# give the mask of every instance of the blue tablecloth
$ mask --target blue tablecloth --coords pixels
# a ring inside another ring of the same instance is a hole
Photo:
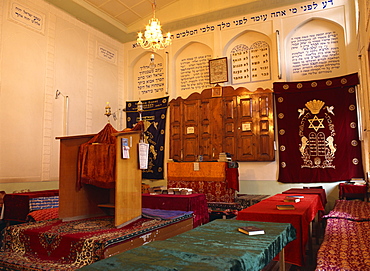
[[[115,270],[218,270],[260,270],[264,267],[290,242],[295,239],[296,233],[294,228],[291,224],[285,223],[257,222],[230,220],[215,220],[211,222],[184,233],[168,239],[164,241],[156,241],[97,262],[83,268],[80,270],[102,270],[106,271]],[[238,232],[237,228],[241,226],[256,226],[265,230],[265,234],[251,236]]]

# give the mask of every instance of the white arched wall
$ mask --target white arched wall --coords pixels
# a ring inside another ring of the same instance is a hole
[[[272,78],[272,48],[272,43],[270,38],[266,34],[255,31],[247,30],[239,34],[227,43],[224,49],[225,53],[229,60],[228,70],[229,74],[229,83],[236,88],[240,86],[246,87],[250,83],[257,83],[263,81],[270,81]],[[248,89],[253,91],[256,89]]]
[[[285,57],[287,81],[298,81],[316,79],[321,79],[340,76],[348,73],[346,60],[345,39],[344,30],[342,26],[337,23],[330,20],[319,18],[312,18],[299,25],[288,34],[285,40],[286,53]]]
[[[191,42],[184,45],[176,54],[173,61],[174,69],[175,72],[174,77],[175,81],[176,97],[180,96],[184,98],[195,92],[202,92],[204,89],[212,87],[209,83],[209,77],[208,62],[212,57],[213,53],[211,48],[204,43],[196,42]]]
[[[243,43],[249,46],[256,42],[261,41],[266,41],[269,45],[270,49],[271,69],[271,75],[270,80],[265,80],[251,81],[247,83],[240,83],[235,84],[232,80],[222,84],[227,85],[235,86],[235,88],[242,86],[245,87],[251,91],[253,91],[259,88],[272,88],[272,83],[278,79],[277,74],[277,69],[276,60],[277,58],[274,25],[272,21],[264,21],[263,23],[259,22],[248,24],[243,27],[232,28],[223,30],[217,35],[218,41],[221,45],[221,54],[219,55],[225,56],[231,59],[230,53],[233,48],[239,43]],[[229,64],[229,78],[231,79],[232,74],[231,70],[231,66]]]
[[[160,55],[155,52],[149,51],[145,51],[133,60],[132,64],[129,66],[130,71],[131,83],[131,87],[132,91],[131,96],[128,100],[139,100],[137,99],[146,100],[166,96],[166,87],[167,87],[165,78],[166,70],[166,66],[165,59]]]

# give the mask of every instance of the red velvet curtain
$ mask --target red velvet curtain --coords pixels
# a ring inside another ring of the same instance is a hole
[[[361,153],[361,143],[359,139],[356,94],[356,86],[358,82],[357,73],[345,76],[321,80],[297,82],[278,82],[274,84],[279,152],[279,174],[278,181],[285,183],[299,183],[332,182],[364,177]]]

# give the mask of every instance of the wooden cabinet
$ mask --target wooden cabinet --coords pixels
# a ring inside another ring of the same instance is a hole
[[[193,93],[186,99],[179,98],[175,99],[170,102],[170,157],[176,161],[196,161],[198,156],[202,155],[204,161],[213,161],[217,160],[220,152],[226,152],[232,155],[233,160],[240,161],[274,161],[273,101],[272,91],[267,89],[259,89],[253,92],[241,87],[235,90],[231,87],[222,87],[222,95],[217,95],[217,97],[212,97],[212,89],[207,89],[200,93]]]
[[[59,217],[64,220],[73,220],[97,216],[105,214],[107,209],[113,210],[115,217],[115,226],[119,227],[141,217],[141,171],[138,166],[138,144],[140,137],[140,132],[126,132],[117,134],[116,165],[116,183],[114,189],[107,189],[101,188],[91,185],[84,185],[80,190],[76,189],[78,169],[77,167],[79,146],[84,143],[90,140],[94,135],[85,135],[77,136],[59,137],[60,143],[59,204]],[[121,154],[121,138],[127,138],[131,147],[129,159],[122,159]]]

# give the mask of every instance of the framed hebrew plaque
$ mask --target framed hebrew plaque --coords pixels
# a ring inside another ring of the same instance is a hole
[[[228,80],[228,74],[227,57],[223,57],[223,58],[214,59],[210,59],[209,62],[209,76],[210,84],[215,84],[225,82],[229,81]]]

